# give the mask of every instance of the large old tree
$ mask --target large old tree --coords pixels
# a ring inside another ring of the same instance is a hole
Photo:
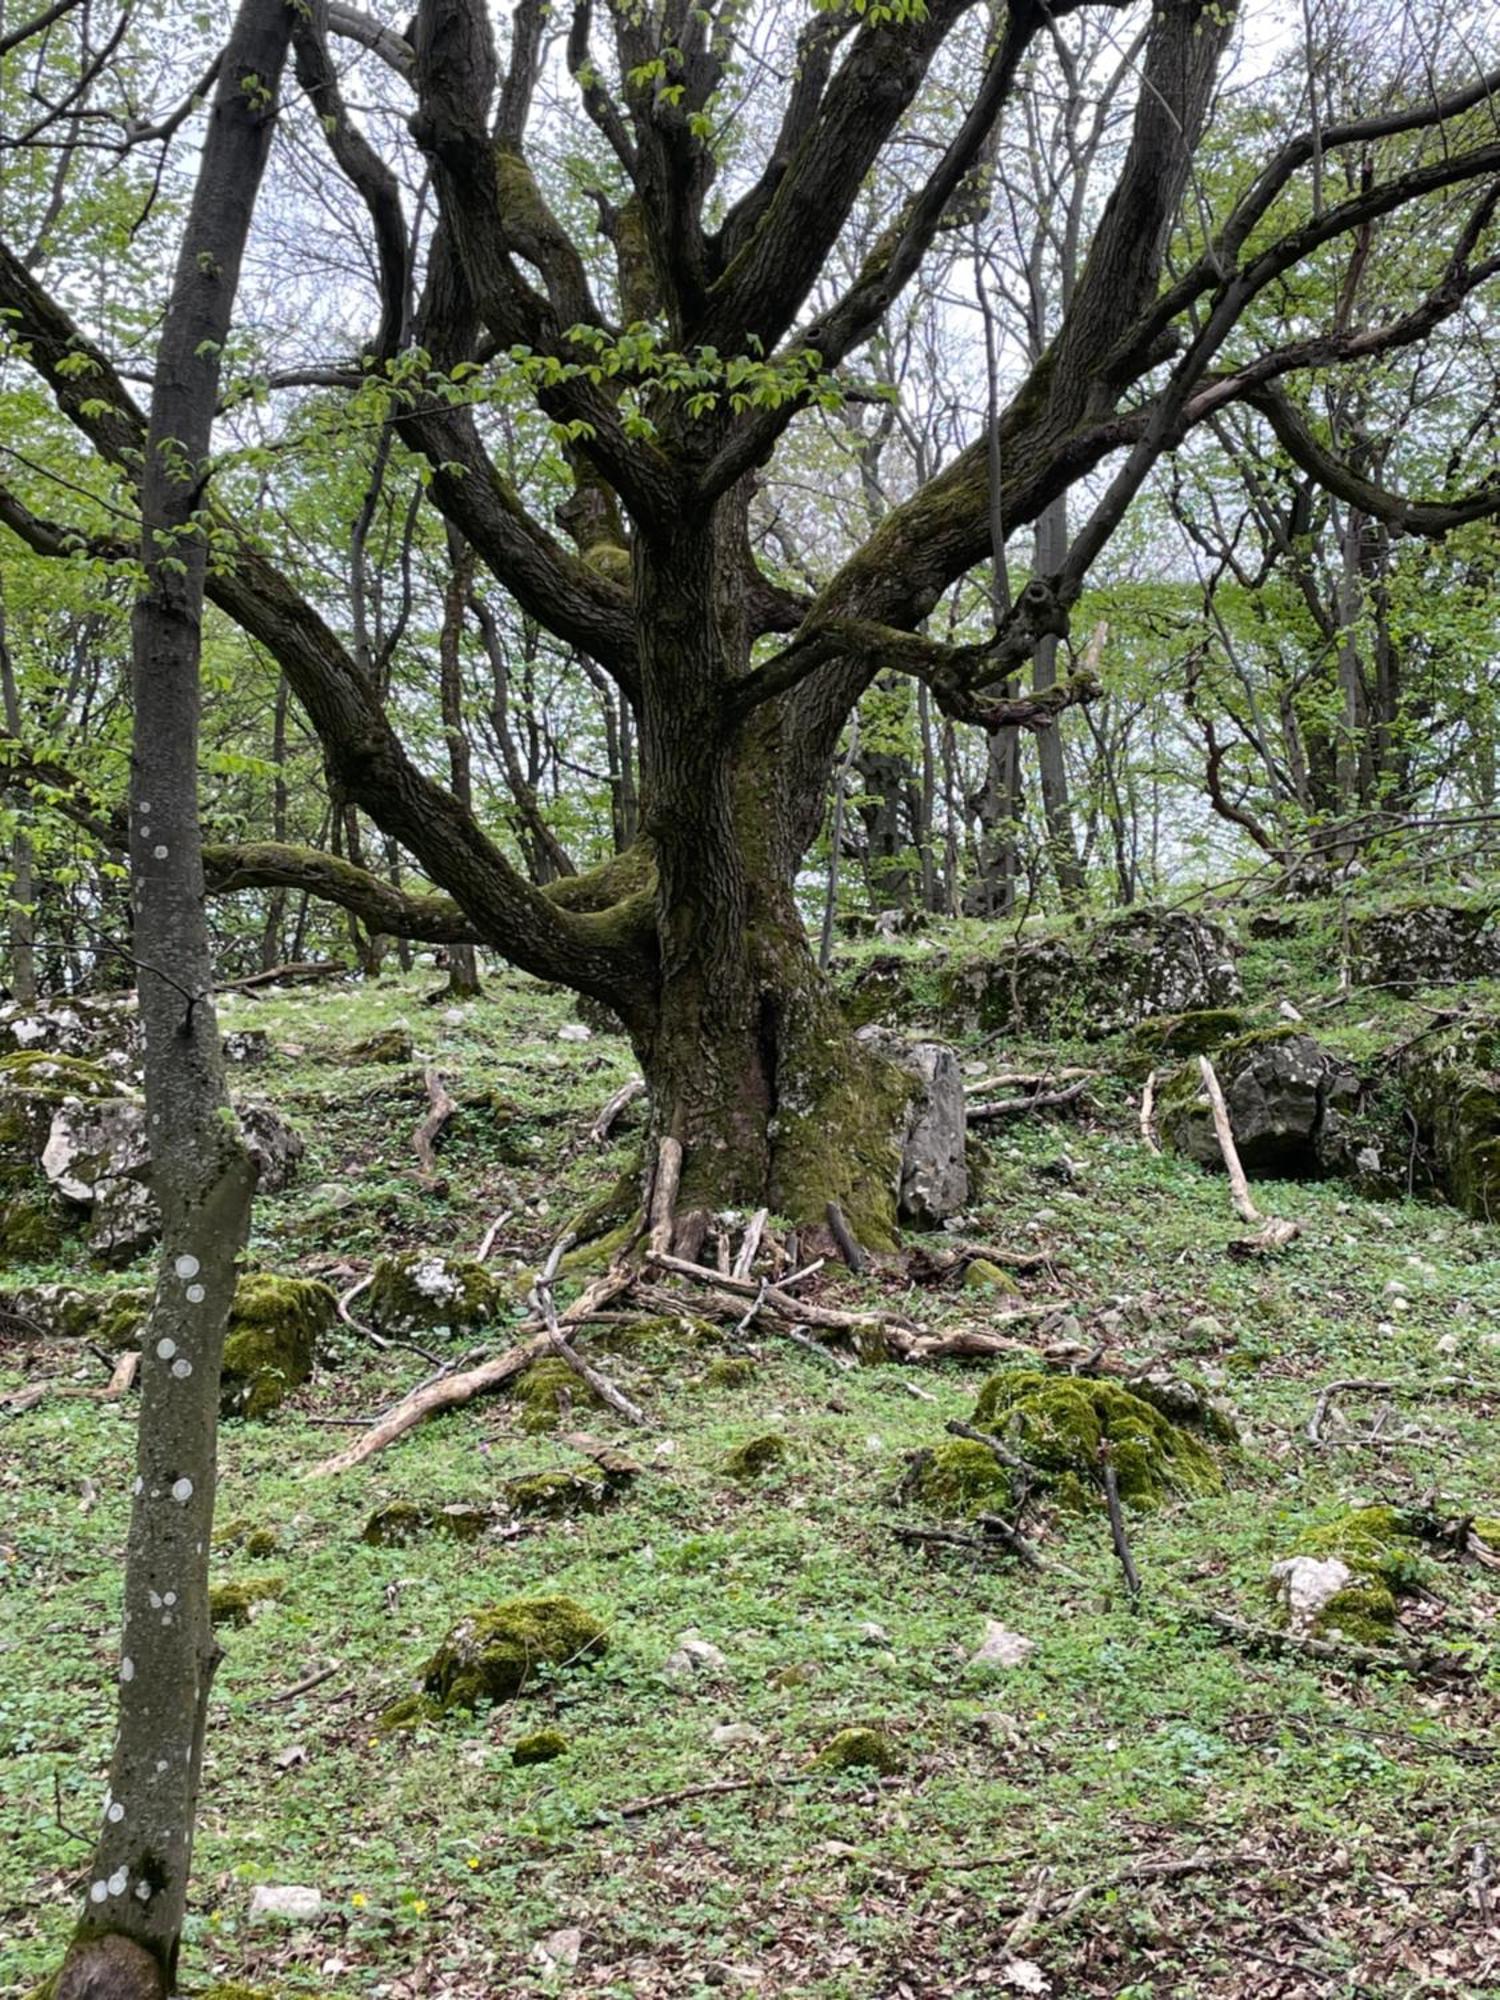
[[[320,741],[337,790],[406,851],[434,888],[414,896],[333,857],[263,844],[209,856],[215,887],[289,884],[333,896],[378,930],[440,942],[477,942],[618,1012],[650,1081],[656,1130],[685,1149],[679,1230],[713,1206],[767,1200],[799,1220],[821,1219],[831,1198],[871,1240],[892,1228],[892,1083],[852,1043],[809,954],[793,885],[824,816],[830,763],[850,712],[876,676],[914,676],[947,716],[992,729],[1043,728],[1090,685],[1051,658],[1095,564],[1161,457],[1231,404],[1252,408],[1309,476],[1393,531],[1437,535],[1497,507],[1455,459],[1444,491],[1418,503],[1343,461],[1289,387],[1441,336],[1500,263],[1499,73],[1486,75],[1461,34],[1416,89],[1383,88],[1365,115],[1333,116],[1314,78],[1305,130],[1274,132],[1258,166],[1234,168],[1214,146],[1215,96],[1237,29],[1225,0],[1009,0],[825,0],[806,8],[658,0],[563,6],[523,0],[502,24],[483,0],[424,0],[402,28],[317,0],[297,14],[295,68],[324,148],[320,172],[355,190],[380,293],[379,328],[311,379],[360,400],[429,470],[427,497],[450,529],[456,575],[471,563],[627,698],[642,752],[639,836],[612,865],[538,887],[401,735],[359,651],[204,491],[212,599],[278,662]],[[994,212],[999,127],[1019,90],[1065,52],[1066,15],[1118,13],[1135,106],[1106,197],[1078,207],[1075,276],[1042,344],[998,317],[1005,382],[992,424],[877,525],[816,594],[799,594],[759,564],[749,527],[757,491],[804,410],[847,393],[866,345],[945,240]],[[0,245],[0,300],[11,338],[97,453],[128,473],[139,462],[144,422],[113,354],[70,314],[46,264]],[[574,491],[551,521],[500,472],[499,385],[524,386],[564,443]],[[978,644],[945,647],[922,629],[955,582],[988,565],[994,617]],[[882,172],[902,191],[861,262],[841,257],[858,203]],[[73,547],[65,528],[13,491],[0,496],[0,518],[39,551]],[[417,200],[378,143],[399,110],[422,157]],[[1402,287],[1335,282],[1342,267],[1370,266],[1399,232]],[[1040,521],[1049,570],[1011,588],[1003,551],[1029,552]]]

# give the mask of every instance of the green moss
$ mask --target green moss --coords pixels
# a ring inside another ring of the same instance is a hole
[[[863,1769],[872,1769],[884,1775],[893,1774],[901,1769],[901,1759],[895,1745],[884,1731],[867,1725],[842,1729],[820,1749],[813,1760],[814,1767],[839,1771]]]
[[[279,1531],[271,1528],[257,1527],[248,1521],[237,1519],[225,1524],[216,1530],[213,1536],[213,1548],[218,1549],[236,1550],[254,1559],[264,1559],[278,1552],[280,1545]]]
[[[715,1357],[704,1371],[702,1378],[705,1387],[740,1388],[752,1382],[758,1374],[755,1362],[748,1356],[731,1355]]]
[[[376,1260],[366,1301],[370,1317],[383,1332],[399,1335],[444,1330],[460,1337],[484,1330],[499,1311],[504,1297],[503,1288],[486,1268],[474,1260],[427,1251],[409,1251]]]
[[[730,1452],[723,1463],[723,1469],[732,1478],[743,1481],[757,1478],[765,1471],[784,1462],[788,1454],[787,1440],[779,1434],[771,1433],[749,1439]]]
[[[519,1739],[512,1748],[511,1757],[513,1765],[523,1767],[553,1761],[566,1755],[571,1748],[570,1739],[563,1731],[553,1728],[533,1732]]]
[[[508,1513],[525,1517],[559,1518],[600,1511],[610,1502],[615,1488],[600,1468],[591,1465],[578,1471],[557,1470],[515,1477],[504,1481],[500,1489],[501,1504]]]
[[[1475,1517],[1470,1524],[1470,1532],[1487,1548],[1500,1554],[1500,1517]]]
[[[517,1407],[520,1426],[523,1432],[533,1435],[556,1429],[565,1412],[600,1405],[600,1400],[590,1386],[563,1360],[554,1356],[544,1356],[531,1364],[513,1385],[512,1399]]]
[[[334,1324],[338,1308],[333,1292],[320,1282],[254,1272],[239,1279],[230,1316],[224,1354],[221,1400],[222,1414],[258,1421],[273,1412],[290,1392],[308,1380],[313,1370],[317,1340]]]
[[[35,1192],[0,1204],[0,1267],[45,1262],[59,1254],[65,1238],[63,1218],[54,1200],[46,1192]]]
[[[783,1080],[773,1161],[772,1202],[777,1211],[800,1225],[825,1226],[829,1201],[837,1201],[855,1240],[873,1251],[893,1251],[898,1247],[897,1206],[902,1134],[917,1080],[853,1042],[840,1025],[796,1038]]]
[[[1314,1636],[1374,1647],[1390,1647],[1397,1618],[1397,1600],[1391,1590],[1379,1582],[1367,1581],[1346,1587],[1335,1594],[1319,1611],[1310,1628]]]
[[[1020,1288],[1014,1280],[993,1261],[983,1258],[974,1258],[965,1266],[962,1282],[965,1290],[985,1294],[1004,1296],[1019,1296]]]
[[[347,1049],[343,1057],[344,1064],[353,1065],[373,1065],[406,1064],[413,1060],[414,1050],[413,1038],[406,1028],[392,1027],[366,1037]]]
[[[1401,1594],[1419,1585],[1426,1571],[1418,1552],[1419,1534],[1403,1511],[1387,1505],[1376,1505],[1347,1512],[1303,1531],[1294,1544],[1294,1553],[1341,1560],[1365,1583],[1379,1585],[1387,1593]]]
[[[719,1330],[710,1322],[685,1314],[681,1315],[644,1316],[589,1328],[589,1350],[621,1356],[647,1368],[676,1366],[685,1352],[720,1345]]]
[[[975,1412],[975,1426],[1003,1434],[1025,1458],[1040,1469],[1063,1503],[1081,1507],[1095,1503],[1100,1494],[1100,1444],[1108,1444],[1122,1499],[1139,1508],[1158,1504],[1169,1492],[1190,1497],[1221,1491],[1222,1479],[1214,1459],[1202,1443],[1129,1390],[1110,1380],[1021,1370],[996,1374],[983,1386]]]
[[[423,1691],[445,1710],[458,1707],[472,1710],[482,1702],[498,1703],[515,1697],[539,1669],[560,1670],[595,1660],[607,1652],[609,1641],[605,1625],[571,1598],[514,1599],[459,1620],[423,1670]]]
[[[459,1542],[473,1542],[481,1538],[494,1523],[494,1511],[481,1504],[455,1503],[435,1508],[400,1501],[387,1504],[368,1517],[360,1539],[370,1546],[402,1546],[434,1533]]]
[[[443,1704],[426,1693],[411,1693],[388,1705],[379,1716],[376,1726],[379,1731],[387,1734],[413,1730],[427,1723],[436,1723],[442,1719]]]
[[[59,1103],[70,1097],[97,1100],[122,1095],[119,1081],[107,1070],[95,1063],[79,1058],[33,1050],[19,1052],[0,1058],[0,1089],[12,1088]]]
[[[1171,1015],[1152,1016],[1140,1022],[1130,1033],[1128,1043],[1132,1055],[1144,1062],[1154,1063],[1166,1057],[1185,1057],[1215,1050],[1244,1033],[1244,1017],[1238,1010],[1226,1008],[1208,1008]]]
[[[915,1475],[915,1489],[920,1500],[935,1512],[949,1517],[970,1516],[989,1510],[1009,1497],[1010,1478],[992,1451],[973,1440],[955,1439],[939,1444],[923,1455]]]
[[[230,1582],[212,1586],[209,1593],[210,1622],[214,1627],[227,1626],[238,1628],[250,1624],[256,1604],[281,1598],[285,1591],[285,1581],[277,1576],[246,1581]]]

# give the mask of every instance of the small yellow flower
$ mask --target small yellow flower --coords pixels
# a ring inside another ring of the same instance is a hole
[[[469,1856],[467,1863],[468,1867],[472,1870],[476,1870],[481,1866],[480,1857],[476,1856]]]
[[[426,1914],[428,1907],[426,1900],[418,1899],[411,1906],[413,1913],[417,1916],[422,1916]]]
[[[364,1893],[360,1892],[355,1892],[351,1897],[351,1904],[357,1909],[362,1909],[367,1907],[368,1899]]]

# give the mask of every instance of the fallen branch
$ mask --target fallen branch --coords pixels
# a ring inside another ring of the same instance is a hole
[[[117,1400],[123,1397],[134,1385],[141,1361],[141,1350],[132,1349],[121,1354],[114,1364],[108,1384],[102,1393],[103,1400]]]
[[[1193,1610],[1186,1615],[1209,1626],[1253,1651],[1275,1654],[1298,1654],[1333,1665],[1360,1671],[1400,1671],[1435,1680],[1464,1680],[1472,1677],[1474,1669],[1458,1659],[1428,1653],[1413,1653],[1401,1648],[1373,1648],[1350,1642],[1338,1642],[1252,1625],[1215,1610]]]
[[[592,1391],[599,1399],[636,1427],[650,1428],[646,1415],[606,1376],[586,1363],[554,1324],[548,1331],[552,1350]]]
[[[815,1776],[814,1771],[790,1774],[767,1774],[756,1777],[702,1782],[673,1791],[640,1798],[612,1810],[598,1813],[584,1824],[594,1827],[607,1826],[620,1819],[632,1819],[701,1797],[717,1796],[752,1790],[809,1783]]]
[[[306,1675],[297,1682],[266,1697],[270,1704],[283,1704],[309,1692],[332,1678],[339,1670],[336,1663],[318,1669]]]
[[[1322,1444],[1322,1427],[1330,1412],[1334,1399],[1342,1393],[1383,1394],[1418,1397],[1431,1394],[1468,1392],[1500,1398],[1500,1383],[1487,1385],[1462,1376],[1444,1376],[1425,1381],[1418,1379],[1390,1381],[1361,1378],[1343,1378],[1330,1381],[1321,1390],[1306,1428],[1306,1437],[1314,1444]]]
[[[1139,1609],[1142,1586],[1129,1544],[1120,1498],[1117,1477],[1107,1441],[1100,1441],[1101,1474],[1114,1549],[1120,1564],[1132,1609]]]
[[[1267,1254],[1284,1248],[1300,1234],[1300,1226],[1293,1222],[1263,1217],[1254,1203],[1238,1152],[1225,1099],[1212,1063],[1207,1055],[1199,1055],[1200,1071],[1210,1104],[1216,1136],[1229,1180],[1232,1203],[1241,1220],[1247,1223],[1264,1225],[1255,1237],[1239,1240],[1229,1246],[1231,1254],[1242,1257]]]
[[[1044,1924],[1066,1924],[1091,1899],[1128,1885],[1178,1879],[1197,1874],[1212,1873],[1243,1865],[1243,1856],[1202,1852],[1180,1860],[1151,1860],[1130,1864],[1104,1877],[1089,1881],[1069,1892],[1053,1891],[1050,1871],[1043,1871],[1022,1911],[1007,1934],[1005,1946],[1012,1951],[1035,1935]]]
[[[438,1071],[433,1066],[424,1070],[424,1082],[431,1109],[415,1133],[413,1143],[423,1178],[434,1183],[440,1178],[435,1148],[446,1127],[458,1110],[458,1103],[448,1092]]]
[[[461,1405],[504,1384],[522,1372],[532,1361],[552,1350],[552,1331],[544,1327],[521,1343],[471,1369],[459,1371],[424,1384],[392,1408],[347,1449],[309,1469],[308,1477],[328,1476],[348,1470],[387,1447],[430,1416]],[[616,1267],[597,1280],[559,1316],[561,1325],[580,1325],[629,1287],[632,1273]]]
[[[840,1206],[836,1201],[829,1201],[826,1205],[826,1214],[829,1227],[843,1260],[851,1272],[858,1276],[864,1274],[868,1265],[868,1259],[849,1228]]]
[[[493,1251],[501,1229],[514,1212],[508,1208],[501,1211],[488,1226],[475,1254],[475,1262],[482,1264],[486,1262]]]
[[[966,1120],[970,1123],[982,1122],[1070,1105],[1082,1097],[1088,1089],[1088,1079],[1084,1079],[1057,1090],[1037,1092],[1024,1096],[975,1102],[966,1109]]]
[[[605,1142],[618,1118],[629,1105],[647,1092],[644,1078],[634,1076],[618,1089],[606,1102],[588,1129],[584,1139],[586,1144],[599,1145]]]
[[[256,989],[274,984],[304,983],[322,979],[347,975],[349,968],[341,962],[300,961],[283,964],[236,979],[215,982],[216,992],[241,991],[254,994]]]

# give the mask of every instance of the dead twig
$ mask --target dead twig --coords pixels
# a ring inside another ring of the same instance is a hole
[[[868,1267],[868,1260],[865,1253],[852,1234],[838,1202],[830,1200],[826,1205],[826,1214],[829,1228],[845,1264],[855,1276],[863,1275]]]
[[[669,1136],[660,1140],[656,1170],[648,1212],[648,1255],[659,1261],[671,1249],[677,1197],[680,1186],[684,1155],[681,1142]]]
[[[755,1259],[759,1252],[769,1218],[769,1208],[759,1208],[751,1217],[731,1269],[731,1276],[747,1280],[750,1276]]]
[[[1101,1474],[1114,1549],[1121,1567],[1132,1610],[1139,1609],[1142,1586],[1129,1544],[1120,1498],[1117,1478],[1108,1442],[1100,1441]]]
[[[788,1774],[766,1774],[762,1776],[703,1782],[672,1791],[636,1799],[612,1810],[598,1813],[584,1824],[596,1827],[609,1825],[620,1819],[632,1819],[698,1798],[718,1796],[752,1790],[796,1785],[811,1782],[817,1774],[811,1771]]]
[[[630,1104],[646,1094],[645,1080],[638,1076],[630,1079],[609,1098],[587,1130],[585,1144],[600,1146],[606,1141],[619,1117]]]
[[[1052,1891],[1050,1871],[1043,1871],[1024,1908],[1007,1933],[1006,1946],[1013,1951],[1045,1925],[1066,1925],[1091,1899],[1129,1885],[1178,1879],[1197,1874],[1212,1873],[1243,1865],[1243,1857],[1203,1852],[1177,1860],[1150,1860],[1134,1863],[1066,1892]]]
[[[555,1323],[548,1331],[552,1350],[593,1392],[598,1398],[636,1427],[650,1428],[646,1415],[609,1378],[586,1362],[567,1341]]]
[[[975,1102],[967,1107],[966,1118],[969,1123],[984,1122],[1044,1110],[1060,1108],[1077,1102],[1087,1092],[1089,1079],[1085,1078],[1057,1090],[1036,1092],[1029,1095]]]
[[[1413,1653],[1401,1648],[1372,1648],[1350,1642],[1337,1642],[1250,1624],[1215,1610],[1190,1610],[1187,1615],[1245,1646],[1249,1650],[1274,1654],[1297,1654],[1354,1671],[1400,1671],[1437,1681],[1462,1681],[1471,1678],[1475,1670],[1460,1660],[1431,1653]]]
[[[1418,1397],[1431,1394],[1472,1393],[1500,1398],[1500,1383],[1488,1385],[1463,1376],[1444,1376],[1425,1381],[1414,1379],[1390,1381],[1361,1378],[1342,1378],[1328,1382],[1320,1391],[1306,1429],[1307,1439],[1314,1444],[1323,1444],[1322,1427],[1330,1413],[1334,1400],[1341,1394],[1383,1394]]]
[[[492,1253],[501,1230],[514,1212],[508,1208],[501,1211],[488,1226],[475,1254],[475,1261],[483,1265]]]
[[[287,1703],[325,1683],[339,1671],[337,1664],[331,1664],[311,1672],[295,1683],[268,1696],[267,1701],[272,1705]]]
[[[448,1092],[441,1076],[434,1066],[424,1070],[424,1083],[431,1108],[414,1135],[413,1143],[423,1178],[432,1184],[440,1179],[435,1147],[448,1124],[458,1111],[457,1101]]]

